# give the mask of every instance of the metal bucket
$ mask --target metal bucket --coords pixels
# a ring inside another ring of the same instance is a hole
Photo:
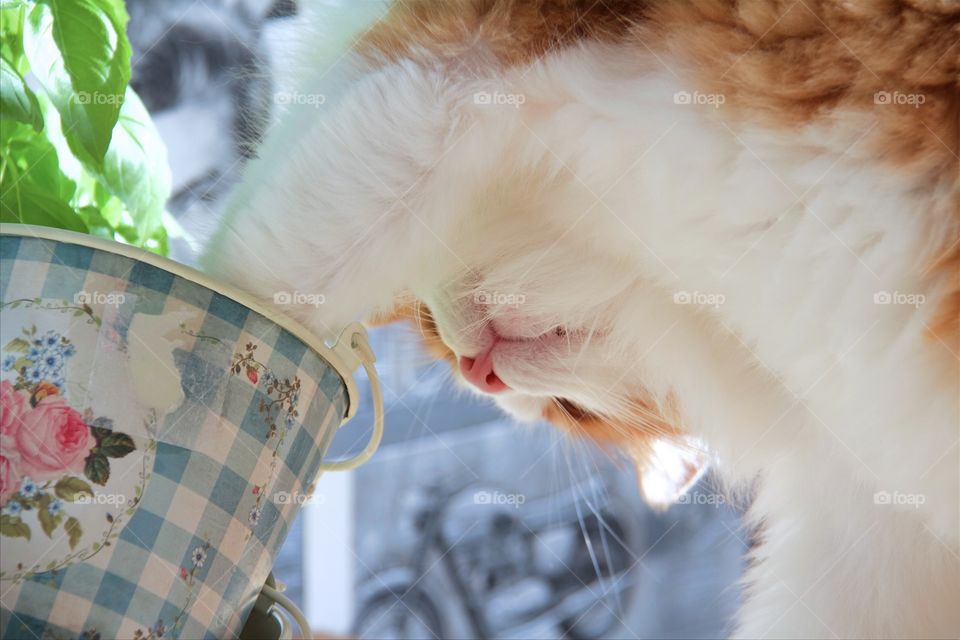
[[[22,225],[0,227],[0,349],[2,353],[2,431],[0,435],[0,634],[5,638],[75,638],[237,637],[258,598],[293,519],[322,471],[354,467],[374,453],[382,428],[379,387],[363,327],[351,324],[335,347],[328,347],[295,323],[258,306],[254,301],[186,267],[131,247],[78,234]],[[364,452],[349,461],[325,462],[323,458],[337,429],[357,411],[358,393],[351,374],[361,363],[367,369],[377,406],[374,434]]]

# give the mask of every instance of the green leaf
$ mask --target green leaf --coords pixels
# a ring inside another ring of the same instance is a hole
[[[45,125],[43,135],[56,149],[60,169],[83,193],[92,192],[97,181],[74,154],[62,130],[60,115],[48,96],[41,91],[37,96],[43,116]],[[87,203],[82,201],[81,205]]]
[[[84,475],[92,482],[101,486],[105,485],[110,475],[109,459],[100,452],[93,452],[85,460]]]
[[[131,437],[126,434],[118,432],[113,432],[102,440],[99,446],[100,452],[111,458],[120,458],[124,457],[136,449],[135,445]]]
[[[125,242],[164,254],[169,250],[167,225],[177,226],[164,208],[171,187],[165,149],[142,103],[128,86],[130,46],[124,30],[128,19],[123,0],[0,0],[0,221],[20,222],[71,229]]]
[[[10,537],[22,537],[28,540],[31,538],[31,532],[29,526],[21,521],[20,518],[5,514],[0,516],[0,535]]]
[[[69,206],[76,190],[76,184],[62,172],[57,149],[43,136],[37,135],[25,126],[20,125],[22,130],[29,133],[29,139],[24,139],[18,134],[6,142],[6,153],[13,163],[19,176],[18,182],[32,184],[40,191],[59,200]],[[4,189],[14,185],[9,180],[3,179]]]
[[[56,106],[63,120],[63,128],[71,148],[79,159],[98,169],[102,166],[120,110],[130,75],[130,45],[125,32],[127,16],[121,0],[39,0],[28,14],[24,30],[24,48],[32,72]]]
[[[74,209],[57,198],[49,195],[36,186],[28,182],[16,180],[8,188],[6,180],[0,187],[0,222],[26,223],[61,228],[85,233],[88,229]]]
[[[74,502],[82,496],[89,496],[91,499],[94,495],[92,488],[87,482],[77,477],[68,476],[60,479],[54,487],[54,491],[57,496],[63,500],[70,502]]]
[[[48,508],[52,499],[48,494],[44,493],[40,497],[37,507],[37,518],[40,522],[40,527],[48,538],[52,536],[54,531],[59,523],[59,518],[51,513]]]
[[[43,118],[37,98],[26,85],[18,72],[8,61],[0,57],[0,118],[22,122],[31,125],[35,131],[40,132],[43,128]]]
[[[21,222],[69,229],[84,232],[88,227],[69,204],[76,188],[75,183],[63,174],[55,147],[44,136],[39,135],[26,125],[0,120],[9,126],[5,128],[6,139],[3,151],[3,173],[0,182],[0,220],[7,222]]]
[[[101,176],[106,187],[123,202],[133,219],[140,244],[161,227],[163,211],[171,190],[171,180],[165,147],[145,108],[133,89],[128,88],[110,146],[105,157]]]
[[[22,33],[25,14],[25,3],[16,2],[12,3],[0,0],[0,54],[22,77],[28,68],[23,52],[23,42]]]
[[[9,351],[24,352],[28,351],[30,347],[30,343],[24,339],[17,337],[19,338],[14,338],[7,343],[5,350]]]
[[[82,537],[83,533],[80,522],[75,517],[69,517],[64,524],[64,529],[68,535],[68,540],[70,549],[73,550]]]
[[[115,231],[113,227],[96,206],[88,205],[78,209],[78,214],[87,226],[90,234],[110,240],[115,240]]]
[[[51,514],[46,508],[38,510],[37,515],[43,531],[48,537],[52,537],[52,533],[56,528],[58,523],[56,517]]]

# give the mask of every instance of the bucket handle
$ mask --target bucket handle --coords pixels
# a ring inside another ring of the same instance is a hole
[[[374,365],[376,358],[370,346],[366,329],[360,323],[351,323],[343,331],[333,349],[348,366],[350,371],[355,371],[358,366],[362,365],[370,382],[374,409],[373,432],[364,450],[350,458],[323,463],[319,466],[321,471],[342,471],[352,469],[367,461],[378,448],[383,435],[384,417],[383,401],[379,378]]]
[[[268,577],[255,604],[256,608],[264,615],[269,616],[274,608],[279,608],[283,610],[292,618],[299,628],[301,640],[311,640],[313,636],[310,626],[301,610],[283,593],[285,586],[281,583],[277,582],[271,572]]]

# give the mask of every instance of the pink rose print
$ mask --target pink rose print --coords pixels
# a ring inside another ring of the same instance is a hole
[[[19,489],[21,482],[21,473],[18,468],[19,455],[16,447],[15,436],[21,425],[23,416],[30,408],[28,395],[15,389],[11,383],[3,380],[0,384],[0,505],[5,505]]]
[[[33,409],[24,414],[22,424],[15,437],[21,460],[19,467],[21,473],[37,481],[55,480],[66,474],[81,474],[84,469],[84,461],[96,442],[81,414],[69,406],[62,396],[52,395],[41,399]]]
[[[0,454],[0,506],[6,505],[12,496],[16,494],[20,487],[21,483],[21,477],[13,461],[6,455]]]
[[[13,385],[5,380],[0,383],[0,437],[12,438],[20,426],[23,414],[30,409],[29,396],[23,392],[15,390]],[[3,447],[12,446],[4,443]]]

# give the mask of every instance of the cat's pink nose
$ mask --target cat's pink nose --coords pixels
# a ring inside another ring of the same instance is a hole
[[[494,372],[492,355],[489,349],[474,358],[462,356],[459,360],[460,370],[465,379],[484,393],[496,394],[510,389]]]

